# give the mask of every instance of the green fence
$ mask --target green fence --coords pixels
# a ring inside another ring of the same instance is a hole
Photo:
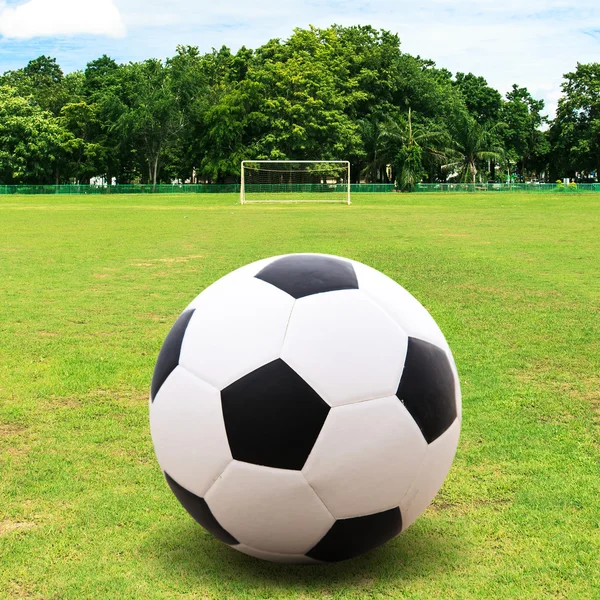
[[[240,193],[240,184],[187,184],[183,185],[161,184],[156,185],[146,184],[124,184],[122,185],[103,186],[85,185],[0,185],[0,195],[21,194],[57,194],[70,195],[93,194],[143,194],[158,193],[162,194],[177,193],[189,193],[193,194],[210,193]],[[298,184],[292,186],[276,184],[269,185],[255,184],[246,184],[246,192],[255,191],[276,193],[281,191],[314,192],[343,192],[348,191],[346,185]],[[393,192],[396,187],[392,184],[351,184],[351,193],[380,193]]]
[[[351,184],[351,193],[384,193],[393,192],[397,190],[394,184],[369,184],[363,183],[361,184]]]
[[[476,184],[454,183],[418,184],[415,189],[415,192],[422,193],[462,193],[503,192],[526,193],[596,193],[600,192],[600,183],[578,184],[572,183],[567,185],[555,183],[547,184],[519,183],[498,183]]]
[[[0,185],[0,195],[23,194],[50,194],[73,195],[108,194],[148,194],[152,193],[169,194],[205,194],[224,193],[235,194],[240,192],[240,184],[188,184],[182,185],[162,184],[156,185],[128,184],[126,185],[100,186],[88,185]],[[491,192],[548,193],[600,193],[600,183],[563,185],[555,183],[551,184],[524,184],[490,183],[486,184],[437,183],[433,184],[418,184],[413,192],[420,193],[476,193]],[[351,184],[351,193],[389,193],[397,191],[393,184],[366,184]],[[315,185],[313,190],[310,185],[303,183],[301,191],[342,192],[347,190],[346,185],[330,186]],[[272,185],[268,191],[261,185],[261,191],[277,192],[276,185]]]
[[[161,184],[156,185],[146,184],[124,184],[122,185],[103,186],[85,185],[0,185],[0,195],[19,194],[59,194],[63,195],[118,194],[148,194],[153,193],[168,194],[190,193],[194,194],[209,193],[239,193],[240,189],[239,184],[189,184],[183,185]]]

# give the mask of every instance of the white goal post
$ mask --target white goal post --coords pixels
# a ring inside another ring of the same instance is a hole
[[[258,203],[333,202],[340,202],[351,205],[350,161],[297,160],[244,160],[241,164],[240,204]]]

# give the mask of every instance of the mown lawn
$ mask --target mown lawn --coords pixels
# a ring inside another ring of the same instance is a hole
[[[434,195],[355,196],[353,205],[237,205],[233,196],[0,197],[0,597],[60,599],[273,598],[600,598],[600,196]],[[437,320],[452,346],[462,381],[464,408],[463,434],[453,470],[433,506],[410,530],[383,548],[355,560],[333,566],[293,567],[262,563],[231,550],[200,529],[182,509],[163,480],[153,454],[147,418],[149,384],[156,355],[177,314],[208,284],[236,267],[265,256],[300,251],[338,254],[362,261],[390,275],[419,298]]]

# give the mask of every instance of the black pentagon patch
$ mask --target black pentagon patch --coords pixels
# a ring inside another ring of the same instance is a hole
[[[326,562],[336,562],[352,558],[381,546],[399,534],[402,528],[402,519],[399,507],[383,512],[361,517],[337,520],[332,527],[319,543],[306,554],[310,558]]]
[[[283,360],[278,359],[245,376],[226,388],[221,393],[224,421],[232,455],[237,460],[269,467],[294,470],[301,470],[322,428],[330,408],[312,388],[292,369]]]
[[[182,313],[168,334],[160,351],[154,371],[151,386],[151,400],[153,402],[158,392],[168,377],[179,364],[180,353],[184,335],[190,320],[194,313],[194,309],[190,309]]]
[[[408,344],[408,350],[403,373],[397,395],[416,422],[428,443],[433,442],[449,428],[457,417],[457,412],[455,392],[455,381],[449,360],[445,352],[440,348],[427,342],[409,337]]]
[[[312,255],[293,255],[284,257],[273,262],[258,273],[255,277],[273,285],[297,299],[308,296],[321,293],[341,290],[358,289],[358,281],[354,268],[351,263],[331,257]]]
[[[205,500],[188,491],[177,483],[165,472],[166,481],[179,501],[189,514],[204,528],[221,541],[229,545],[235,545],[240,543],[224,529],[218,522],[212,513]]]

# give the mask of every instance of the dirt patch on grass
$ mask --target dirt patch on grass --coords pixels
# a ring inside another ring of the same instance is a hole
[[[0,537],[6,535],[15,531],[25,531],[34,528],[37,524],[33,522],[17,522],[9,520],[0,521]]]
[[[70,397],[53,397],[48,400],[48,404],[49,404],[54,408],[61,407],[72,408],[76,408],[81,406],[81,402],[78,398]]]
[[[527,293],[528,296],[539,297],[545,298],[550,296],[553,297],[562,297],[563,295],[562,293],[556,290],[528,290]],[[576,307],[576,305],[572,303],[571,307]]]
[[[144,405],[148,404],[149,390],[133,390],[129,389],[125,390],[110,390],[99,388],[77,396],[67,397],[56,397],[48,398],[46,403],[56,408],[81,408],[87,404],[101,402],[105,401],[129,404],[135,406]]]
[[[138,391],[114,392],[114,397],[115,399],[123,402],[124,401],[133,405],[147,405],[149,401],[149,388],[148,390]]]
[[[10,456],[15,460],[21,459],[25,460],[29,454],[30,446],[27,445],[19,447],[9,447],[1,450],[5,455]]]
[[[479,507],[484,506],[489,506],[493,507],[498,510],[503,507],[511,505],[513,501],[512,499],[504,498],[479,498],[472,501],[471,506]]]
[[[578,396],[590,403],[595,412],[598,419],[600,422],[600,378],[596,378],[596,383],[592,385],[589,389],[583,392],[579,392]]]
[[[489,498],[483,498],[471,499],[465,502],[450,502],[442,500],[436,500],[430,505],[428,510],[435,512],[443,512],[454,511],[461,514],[467,514],[479,508],[485,507],[489,507],[493,510],[500,511],[512,504],[513,500],[508,498]]]
[[[189,255],[190,256],[164,258],[148,260],[144,262],[134,263],[133,262],[133,266],[141,267],[145,267],[154,266],[160,264],[171,264],[186,263],[192,260],[203,258],[203,255]]]
[[[195,259],[203,258],[203,255],[190,255],[185,257],[180,257],[170,258],[158,259],[158,262],[167,263],[167,264],[176,263],[183,263],[188,262]]]
[[[168,317],[164,315],[152,313],[143,313],[139,315],[138,316],[148,320],[159,322],[163,323],[168,321]]]
[[[22,433],[27,429],[25,426],[12,424],[0,423],[0,438],[18,435]]]
[[[109,390],[99,389],[89,391],[81,400],[101,398],[111,401],[120,402],[124,402],[135,405],[143,404],[147,404],[149,399],[149,390],[133,390],[129,389],[125,390]]]

